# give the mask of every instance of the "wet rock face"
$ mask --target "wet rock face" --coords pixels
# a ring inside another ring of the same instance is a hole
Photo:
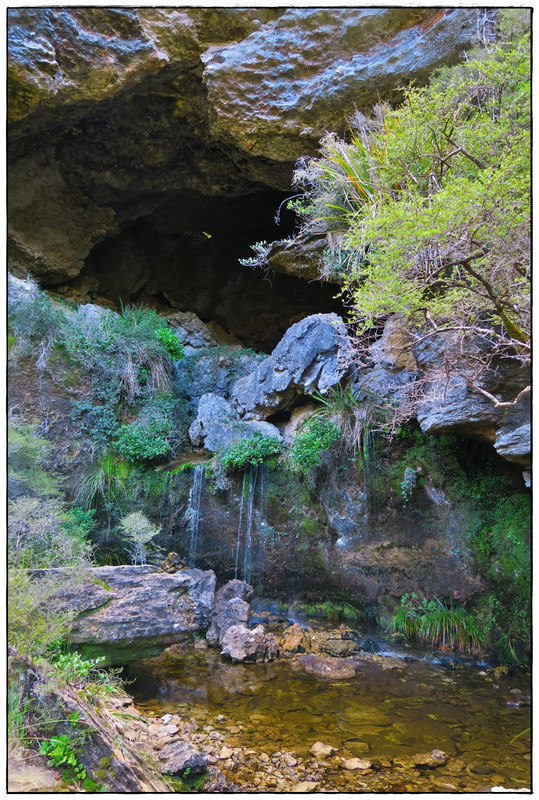
[[[462,9],[295,9],[23,8],[9,10],[9,174],[10,186],[9,241],[11,268],[21,276],[30,272],[46,286],[68,286],[69,294],[86,301],[143,300],[198,314],[203,320],[215,319],[251,347],[261,343],[255,328],[263,329],[268,353],[291,323],[307,313],[337,310],[331,292],[302,280],[309,272],[290,267],[299,278],[277,275],[273,289],[247,267],[239,268],[237,257],[249,257],[252,242],[281,238],[291,231],[292,218],[276,228],[272,217],[289,190],[294,160],[315,151],[318,138],[329,126],[341,131],[354,107],[369,107],[380,97],[392,99],[396,88],[411,78],[421,81],[433,64],[455,59],[475,31],[476,12]],[[237,297],[242,297],[243,319],[256,318],[256,326],[237,318]]]

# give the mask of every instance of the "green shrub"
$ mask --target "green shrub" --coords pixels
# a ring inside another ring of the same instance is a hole
[[[8,507],[8,554],[10,566],[34,569],[57,567],[85,562],[89,559],[91,548],[85,538],[85,534],[75,522],[57,498],[39,498],[25,496],[9,502]]]
[[[184,349],[173,330],[168,328],[159,328],[156,333],[157,340],[163,344],[166,350],[173,360],[177,361],[183,358],[185,354]]]
[[[256,465],[262,464],[268,458],[279,454],[283,451],[284,446],[277,438],[270,436],[264,436],[257,431],[252,437],[243,439],[228,446],[220,455],[220,460],[225,467],[232,470],[240,470],[251,464]]]
[[[132,512],[123,518],[120,523],[120,528],[127,541],[128,549],[134,565],[141,564],[145,564],[150,550],[157,556],[161,557],[161,552],[159,547],[152,541],[161,531],[160,527],[151,523],[143,513],[139,512]]]
[[[339,428],[332,420],[320,415],[314,415],[308,418],[294,439],[288,455],[289,461],[294,471],[305,474],[320,464],[321,453],[329,449],[341,441],[341,432]]]
[[[169,419],[165,417],[160,418],[140,419],[133,423],[121,427],[118,434],[115,445],[118,452],[123,456],[135,463],[146,462],[167,454],[170,448],[169,438],[171,431],[171,424]]]

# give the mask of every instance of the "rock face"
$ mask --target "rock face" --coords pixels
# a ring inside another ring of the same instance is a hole
[[[218,452],[233,442],[252,437],[256,432],[264,436],[269,436],[281,441],[282,437],[278,429],[272,423],[252,421],[242,421],[231,404],[219,396],[209,393],[202,396],[199,401],[197,418],[190,427],[189,432],[191,442],[196,446],[204,446],[207,450]]]
[[[214,601],[215,575],[212,571],[184,570],[171,574],[164,573],[151,566],[94,567],[90,572],[95,582],[89,582],[84,597],[72,598],[66,596],[66,603],[74,605],[81,616],[73,623],[70,641],[87,654],[105,655],[108,663],[122,664],[158,652],[168,645],[185,640],[188,635],[208,623]]]
[[[464,369],[445,372],[444,359],[451,349],[455,350],[454,361],[458,360],[458,344],[449,336],[436,335],[414,343],[405,332],[397,315],[387,321],[383,334],[369,350],[374,366],[359,371],[352,383],[356,394],[360,399],[363,391],[370,392],[380,399],[388,399],[397,404],[403,401],[418,376],[424,381],[416,417],[424,433],[455,435],[469,437],[493,444],[497,452],[507,460],[529,469],[531,462],[530,394],[524,394],[515,406],[496,406],[494,402],[469,386],[463,373]],[[481,377],[482,387],[502,401],[511,400],[531,382],[528,371],[508,360],[493,364],[493,368]]]
[[[215,320],[250,346],[263,340],[267,353],[299,314],[338,310],[330,288],[307,283],[308,271],[295,271],[299,278],[277,275],[270,286],[261,275],[237,264],[255,241],[278,239],[291,232],[291,214],[277,230],[272,218],[289,190],[294,160],[315,151],[319,137],[328,129],[342,130],[355,107],[366,109],[382,99],[396,99],[399,87],[411,79],[421,82],[434,65],[457,59],[475,32],[478,11],[467,9],[12,8],[9,12],[8,32],[9,176],[9,262],[20,277],[29,272],[47,286],[56,286],[85,302],[145,300]],[[244,314],[239,318],[236,302],[241,295]]]
[[[298,391],[311,392],[317,390],[324,395],[330,387],[338,383],[349,368],[350,345],[346,329],[341,318],[334,314],[317,314],[306,318],[292,326],[272,353],[254,372],[236,382],[231,389],[231,400],[237,410],[247,419],[262,419],[285,407]]]

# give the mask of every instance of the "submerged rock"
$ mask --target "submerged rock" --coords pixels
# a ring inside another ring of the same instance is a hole
[[[366,770],[371,768],[372,762],[368,760],[355,757],[349,759],[345,759],[341,762],[344,769],[353,771],[356,770]]]
[[[318,656],[307,655],[298,657],[298,662],[306,672],[314,675],[319,678],[335,680],[351,678],[355,676],[355,670],[353,666],[350,662],[335,658]]]
[[[338,749],[328,744],[318,741],[311,746],[310,751],[316,758],[325,758],[329,756]]]

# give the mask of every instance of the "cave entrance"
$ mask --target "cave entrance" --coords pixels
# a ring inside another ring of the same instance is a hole
[[[98,244],[87,258],[84,269],[74,283],[86,287],[86,299],[118,307],[122,303],[141,303],[160,310],[192,311],[205,322],[216,321],[226,330],[235,335],[245,347],[269,353],[292,324],[313,313],[344,312],[343,304],[334,297],[337,288],[333,285],[241,265],[238,259],[252,256],[251,244],[285,238],[293,233],[294,214],[286,209],[286,194],[268,189],[237,198],[210,197],[184,192],[181,197],[164,202],[151,214],[123,224],[120,234]],[[279,224],[274,216],[280,207]]]

